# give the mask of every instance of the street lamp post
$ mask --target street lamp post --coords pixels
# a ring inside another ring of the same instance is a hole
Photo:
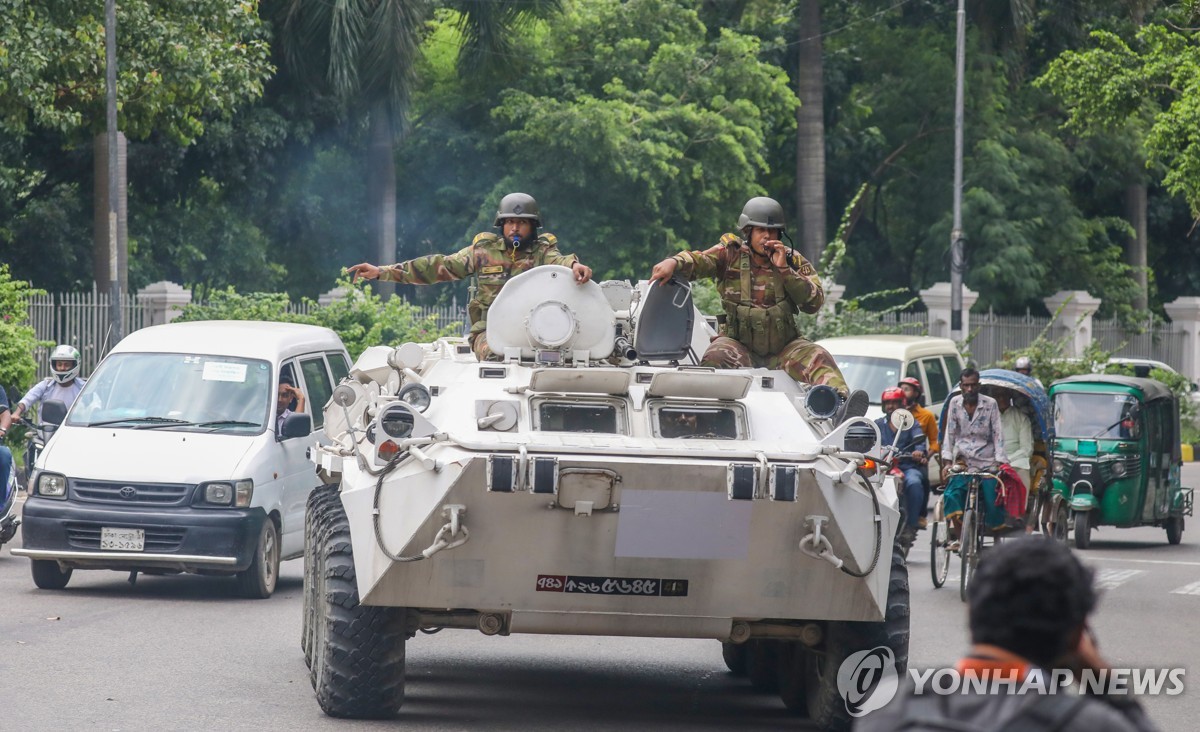
[[[114,345],[123,338],[122,323],[120,275],[118,263],[118,208],[119,202],[118,179],[118,132],[116,94],[117,67],[116,60],[116,19],[115,0],[105,0],[106,89],[107,178],[108,198],[108,244],[110,295],[110,345]]]
[[[964,239],[962,227],[962,203],[964,95],[965,39],[965,0],[958,0],[957,19],[955,119],[954,137],[955,143],[954,162],[953,217],[951,237],[951,319],[950,330],[952,339],[959,341],[963,340],[962,294],[965,265],[964,254]]]

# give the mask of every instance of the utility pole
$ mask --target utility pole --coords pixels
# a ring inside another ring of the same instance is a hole
[[[954,162],[953,217],[951,237],[951,314],[950,335],[953,340],[960,341],[964,338],[962,304],[963,274],[965,269],[964,252],[964,240],[962,226],[963,130],[964,118],[965,16],[965,0],[958,0],[957,19],[956,81],[954,138],[955,142]]]
[[[123,338],[122,328],[121,287],[118,259],[118,208],[119,202],[118,179],[118,130],[116,96],[117,90],[116,31],[116,15],[115,0],[105,0],[106,89],[107,176],[108,198],[108,212],[107,216],[110,293],[110,348]]]

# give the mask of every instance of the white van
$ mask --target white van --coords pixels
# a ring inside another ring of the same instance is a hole
[[[871,405],[866,416],[874,419],[882,416],[881,397],[884,388],[895,386],[901,378],[915,377],[923,384],[926,404],[940,420],[942,404],[957,384],[964,364],[954,341],[946,338],[906,335],[866,335],[828,338],[818,341],[833,357],[851,389],[863,389],[868,395]]]
[[[31,558],[34,583],[45,590],[65,588],[74,569],[104,569],[150,573],[188,572],[235,575],[242,595],[264,599],[274,591],[280,560],[303,555],[306,497],[320,483],[305,455],[314,439],[324,441],[323,408],[336,384],[348,373],[350,361],[341,339],[329,329],[306,325],[239,321],[174,323],[135,331],[119,343],[98,366],[65,418],[56,403],[42,404],[42,419],[63,422],[37,460],[23,512],[23,547],[11,553]],[[305,396],[304,410],[280,416],[280,380],[290,381]]]

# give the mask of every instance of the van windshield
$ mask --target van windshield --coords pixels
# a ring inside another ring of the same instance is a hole
[[[899,360],[865,356],[835,355],[834,359],[851,390],[860,389],[866,392],[872,404],[879,404],[882,393],[885,388],[896,386],[900,378],[901,363]]]
[[[1139,439],[1141,424],[1139,417],[1140,408],[1136,397],[1126,394],[1098,393],[1059,393],[1054,396],[1053,406],[1056,436],[1060,438],[1080,438]]]
[[[258,433],[264,430],[270,418],[272,373],[270,364],[265,361],[223,356],[143,353],[120,353],[108,357],[87,382],[70,413],[66,424],[77,426],[101,426],[136,429],[176,429],[245,433]]]

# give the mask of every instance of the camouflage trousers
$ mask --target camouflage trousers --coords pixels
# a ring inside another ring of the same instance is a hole
[[[728,336],[716,336],[702,356],[701,365],[725,369],[738,368],[765,367],[771,369],[782,369],[798,383],[813,384],[828,384],[844,396],[848,396],[848,387],[834,359],[824,348],[804,338],[797,338],[787,343],[778,354],[761,357],[754,354],[741,342]]]
[[[474,353],[479,361],[500,361],[503,359],[499,355],[495,354],[489,349],[486,338],[486,331],[478,331],[468,336],[468,341]]]

